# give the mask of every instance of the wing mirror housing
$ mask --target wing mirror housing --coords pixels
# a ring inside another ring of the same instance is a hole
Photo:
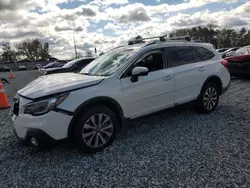
[[[145,67],[141,67],[139,66],[134,68],[133,67],[132,73],[131,82],[136,82],[138,81],[138,77],[141,76],[147,76],[149,71],[149,69]]]

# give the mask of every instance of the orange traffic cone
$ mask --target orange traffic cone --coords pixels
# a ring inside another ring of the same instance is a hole
[[[11,107],[10,106],[9,102],[8,101],[7,95],[6,95],[2,81],[0,79],[0,109],[7,108]]]
[[[14,72],[13,74],[12,70],[10,70],[10,77],[9,75],[10,79],[14,79],[15,77]]]

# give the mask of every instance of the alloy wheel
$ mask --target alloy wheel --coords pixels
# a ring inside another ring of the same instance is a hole
[[[204,107],[208,110],[212,110],[216,105],[218,98],[217,90],[213,87],[209,87],[206,91],[204,95],[203,104],[204,102]]]
[[[114,126],[112,121],[110,117],[107,115],[103,113],[99,113],[90,117],[85,123],[82,130],[82,137],[86,145],[93,148],[97,148],[101,147],[107,143],[112,136]]]

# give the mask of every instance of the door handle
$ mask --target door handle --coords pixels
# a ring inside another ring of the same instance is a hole
[[[203,67],[202,67],[198,70],[201,71],[205,71],[207,69]]]
[[[172,75],[169,75],[165,77],[164,80],[165,81],[171,80],[173,77]]]

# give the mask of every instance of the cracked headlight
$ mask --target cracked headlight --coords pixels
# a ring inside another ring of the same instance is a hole
[[[25,105],[24,106],[24,114],[30,114],[34,116],[42,115],[47,113],[52,110],[57,106],[60,104],[68,97],[69,93],[65,93],[55,97],[42,100],[29,103]]]

